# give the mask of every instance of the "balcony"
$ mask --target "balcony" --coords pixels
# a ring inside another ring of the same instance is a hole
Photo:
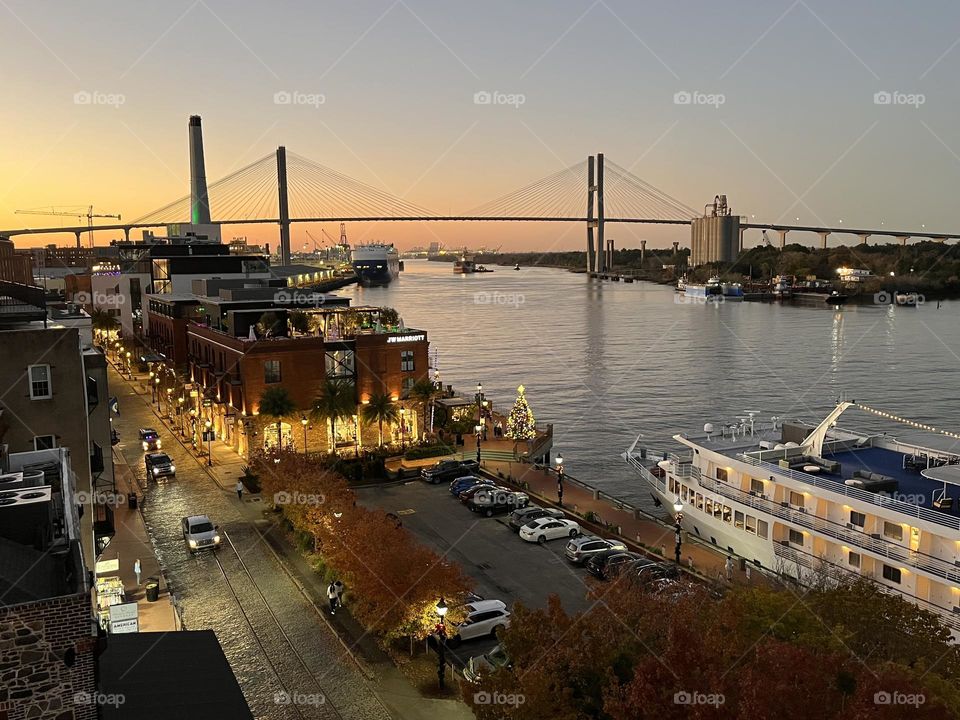
[[[101,473],[105,470],[103,451],[102,447],[98,443],[93,443],[90,458],[91,468],[91,472],[95,474]]]
[[[960,617],[957,613],[919,598],[899,591],[877,582],[870,575],[864,575],[793,547],[788,544],[774,542],[775,557],[817,573],[826,565],[833,572],[837,575],[853,578],[862,578],[872,581],[885,593],[897,596],[920,607],[936,615],[944,625],[956,632],[960,632]]]
[[[960,565],[928,555],[849,527],[732,487],[726,484],[703,476],[699,467],[693,466],[693,476],[702,488],[797,526],[805,528],[825,537],[866,550],[883,558],[906,564],[952,583],[960,583]]]

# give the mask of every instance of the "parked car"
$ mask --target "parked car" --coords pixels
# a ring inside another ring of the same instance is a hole
[[[471,498],[472,499],[475,494],[486,488],[497,487],[492,483],[480,483],[472,486],[460,492],[458,496],[462,503],[467,504]]]
[[[501,630],[509,626],[510,622],[510,613],[503,602],[498,600],[484,600],[468,603],[463,606],[467,613],[466,618],[458,625],[452,625],[449,634],[451,644],[456,645],[462,641],[487,636],[495,636]]]
[[[219,548],[221,541],[218,529],[206,515],[184,517],[181,522],[183,536],[188,549],[192,554],[202,550],[211,549],[215,550]]]
[[[513,491],[508,488],[497,486],[480,486],[480,490],[472,495],[465,504],[472,512],[478,512],[490,518],[495,513],[505,512],[524,507],[529,503],[529,498],[525,493]]]
[[[455,479],[459,477],[471,474],[479,471],[479,464],[474,460],[442,460],[431,467],[422,469],[421,472],[421,478],[427,482],[434,484]]]
[[[636,583],[647,590],[652,584],[664,581],[673,582],[679,578],[679,570],[675,564],[664,562],[651,562],[629,567],[625,572],[629,572],[629,579]]]
[[[560,538],[574,538],[580,534],[580,527],[577,522],[563,518],[544,517],[534,520],[520,528],[519,537],[528,542],[538,542],[542,544],[550,540]]]
[[[501,667],[510,667],[510,660],[506,652],[501,645],[497,645],[490,651],[484,654],[472,657],[467,662],[463,671],[463,675],[466,680],[472,683],[477,683],[481,680],[482,676]]]
[[[155,452],[146,454],[144,461],[148,478],[157,478],[167,476],[175,476],[176,468],[172,460],[166,453],[160,452]]]
[[[570,540],[565,549],[565,554],[568,560],[575,564],[582,564],[589,558],[604,551],[615,550],[622,552],[627,550],[626,545],[619,541],[604,539],[594,535],[588,535],[575,538]]]
[[[651,559],[635,553],[625,553],[610,557],[603,566],[600,578],[607,579],[624,576],[636,580],[650,568],[656,567],[658,563]]]
[[[141,428],[139,431],[139,437],[144,451],[149,452],[159,450],[161,449],[162,445],[159,435],[153,428]]]
[[[592,575],[601,579],[605,578],[605,566],[613,557],[618,557],[617,563],[629,562],[642,559],[642,556],[636,553],[613,549],[597,553],[591,557],[585,562],[585,566]]]
[[[453,480],[450,484],[449,488],[451,495],[458,496],[462,492],[475,486],[483,484],[493,485],[493,481],[487,478],[470,475],[467,475]]]
[[[529,505],[512,511],[509,517],[509,527],[515,531],[519,531],[522,526],[536,519],[544,517],[561,518],[565,517],[564,511],[553,508],[545,508],[535,505]]]

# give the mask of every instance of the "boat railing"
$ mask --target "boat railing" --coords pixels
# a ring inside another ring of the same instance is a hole
[[[960,530],[960,517],[950,515],[867,491],[862,489],[849,486],[839,482],[800,471],[782,467],[753,457],[747,454],[739,454],[739,459],[746,463],[815,487],[856,499],[897,512],[956,530]]]
[[[656,476],[642,463],[634,456],[629,455],[627,460],[641,476],[645,480],[650,484],[662,492],[666,492],[666,486],[665,479]]]
[[[694,468],[694,477],[703,488],[744,505],[831,538],[869,551],[885,558],[902,562],[952,582],[960,582],[960,568],[956,564],[897,544],[824,518],[743,491],[702,475],[699,468]]]
[[[827,565],[842,574],[854,578],[864,578],[871,581],[884,593],[896,596],[936,615],[943,624],[955,631],[960,631],[960,617],[956,613],[928,601],[889,587],[878,582],[876,578],[843,567],[822,558],[779,542],[774,542],[774,548],[775,556],[784,560],[817,573],[823,565]]]

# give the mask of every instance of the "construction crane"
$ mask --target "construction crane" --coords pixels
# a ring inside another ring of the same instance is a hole
[[[93,218],[107,218],[121,220],[121,214],[95,214],[93,211],[93,205],[88,205],[86,213],[80,213],[73,211],[60,211],[53,207],[49,209],[15,210],[15,214],[25,214],[51,216],[59,216],[74,217],[80,219],[87,218],[89,247],[93,248],[93,233],[94,229]],[[77,248],[81,247],[80,237],[80,233],[76,232]]]
[[[319,253],[320,249],[319,245],[315,237],[306,229],[306,234],[313,243],[313,247],[314,253]],[[306,243],[304,243],[304,247],[306,247]]]

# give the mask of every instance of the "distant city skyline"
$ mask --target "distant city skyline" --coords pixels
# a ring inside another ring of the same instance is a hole
[[[0,110],[0,132],[7,141],[0,165],[0,228],[58,225],[57,219],[16,215],[13,210],[83,205],[131,220],[189,193],[186,119],[194,113],[203,117],[207,176],[210,184],[281,146],[439,214],[459,214],[599,152],[695,209],[726,193],[734,213],[768,222],[958,232],[953,195],[960,171],[960,98],[954,82],[960,62],[960,5],[928,2],[922,13],[896,2],[675,3],[500,1],[456,7],[434,0],[318,4],[293,10],[260,4],[183,0],[146,7],[119,4],[108,13],[61,2],[39,4],[16,0],[0,4],[0,62],[9,99]],[[347,227],[351,241],[379,239],[404,249],[433,242],[519,250],[581,250],[586,242],[582,224],[512,224],[385,223]],[[611,226],[606,233],[622,248],[690,241],[686,227]],[[280,235],[274,226],[225,227],[223,235],[276,246]],[[14,238],[18,247],[74,243],[73,234]],[[302,226],[294,225],[292,247],[312,246]],[[814,246],[817,235],[792,233],[788,240]],[[98,245],[123,234],[100,232]],[[757,245],[761,234],[753,230],[746,244]],[[847,235],[831,244],[857,242]]]

